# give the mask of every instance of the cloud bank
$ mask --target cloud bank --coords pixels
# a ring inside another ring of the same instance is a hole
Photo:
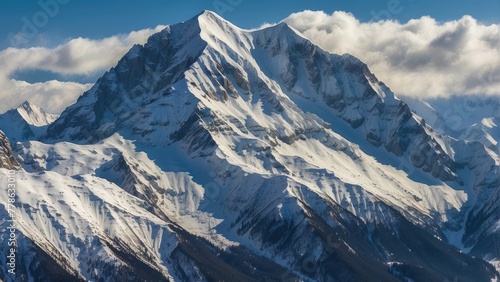
[[[99,40],[80,38],[73,39],[64,44],[51,49],[42,47],[26,48],[21,49],[11,48],[0,51],[0,93],[3,102],[0,106],[0,113],[16,107],[28,99],[50,113],[60,113],[69,105],[73,103],[85,91],[90,88],[92,84],[83,84],[75,82],[63,82],[54,80],[38,83],[30,83],[11,78],[13,73],[26,70],[42,70],[65,76],[70,75],[90,75],[104,71],[115,65],[122,56],[135,44],[143,44],[151,34],[158,32],[166,26],[158,26],[153,29],[146,29],[132,32],[126,35],[118,35]]]
[[[352,14],[344,12],[335,12],[330,15],[320,11],[303,11],[289,16],[283,21],[303,33],[308,38],[324,49],[334,53],[350,53],[365,62],[379,79],[383,81],[398,95],[423,98],[444,97],[455,95],[472,95],[483,94],[500,96],[500,24],[487,25],[482,24],[470,16],[465,16],[458,20],[441,23],[427,16],[404,23],[386,20],[382,21],[360,22]]]

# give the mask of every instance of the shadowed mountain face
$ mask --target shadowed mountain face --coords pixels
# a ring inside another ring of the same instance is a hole
[[[475,200],[470,203],[474,205],[467,213],[466,226],[462,241],[467,248],[471,248],[470,253],[482,257],[498,262],[500,247],[499,225],[500,211],[499,189],[500,185],[498,165],[500,161],[499,155],[500,149],[500,132],[499,128],[500,112],[500,101],[494,97],[468,96],[459,96],[446,99],[436,99],[425,101],[406,98],[412,108],[420,115],[428,121],[435,131],[446,136],[447,142],[456,154],[455,159],[456,163],[466,168],[460,172],[461,178],[469,180],[469,186],[477,193],[471,193]]]
[[[19,169],[20,167],[13,154],[10,142],[6,135],[1,131],[0,132],[0,168],[3,168],[8,170]]]
[[[34,105],[27,101],[26,101],[16,109],[12,109],[0,115],[0,128],[8,137],[13,144],[19,141],[24,141],[36,139],[45,133],[47,126],[55,120],[57,116],[45,113],[42,109]]]
[[[10,158],[16,157],[23,169],[18,182],[19,251],[24,276],[54,281],[63,277],[88,281],[123,281],[123,277],[138,281],[331,281],[440,281],[457,279],[461,281],[489,281],[497,275],[495,268],[481,258],[493,260],[499,256],[487,247],[498,242],[495,225],[500,217],[488,195],[498,195],[498,161],[480,145],[467,150],[472,144],[440,137],[371,73],[366,65],[350,55],[334,55],[323,51],[285,24],[254,31],[241,30],[212,12],[205,12],[188,21],[172,26],[152,36],[144,46],[136,45],[56,120],[26,139],[39,139],[16,144],[14,152],[4,152]],[[476,258],[458,250],[463,247],[472,248]],[[9,282],[12,277],[2,274],[1,279]],[[53,270],[42,275],[41,267]],[[2,169],[1,182],[8,178]],[[9,223],[0,221],[3,230]]]

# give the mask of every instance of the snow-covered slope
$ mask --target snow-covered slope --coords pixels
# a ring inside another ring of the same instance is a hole
[[[496,275],[492,266],[461,252],[446,241],[466,231],[465,216],[495,178],[489,171],[474,178],[489,184],[483,187],[469,181],[469,175],[479,171],[475,152],[458,153],[369,71],[366,65],[350,55],[334,55],[321,50],[284,23],[254,32],[242,30],[211,12],[205,12],[187,22],[171,26],[152,36],[144,46],[136,45],[55,121],[48,126],[41,140],[15,144],[14,153],[23,168],[19,189],[18,209],[23,259],[26,265],[56,265],[69,276],[91,281],[100,277],[108,281],[120,280],[121,271],[150,274],[148,281],[162,280],[291,281],[367,280],[396,281],[400,279],[423,281],[454,279],[488,281]],[[35,252],[42,252],[58,260],[36,262]],[[25,270],[26,275],[40,275],[40,269],[35,266]]]
[[[436,131],[445,136],[444,140],[454,152],[456,162],[467,169],[460,171],[461,178],[469,182],[469,186],[473,191],[469,201],[472,207],[464,220],[466,228],[462,238],[462,243],[475,255],[498,261],[499,251],[500,237],[496,228],[497,224],[500,220],[500,202],[498,194],[500,189],[499,155],[500,151],[500,132],[498,124],[500,123],[500,100],[495,97],[465,96],[463,97],[452,97],[448,99],[431,99],[426,102],[413,99],[405,98],[414,110],[426,120]]]
[[[8,137],[11,141],[13,143],[20,141],[24,141],[36,138],[35,134],[30,126],[23,118],[16,109],[12,109],[3,114],[0,115],[0,128]]]
[[[0,130],[4,131],[13,143],[20,141],[25,141],[35,139],[45,134],[46,127],[58,117],[55,115],[45,113],[42,109],[26,101],[15,109],[12,109],[0,115]]]

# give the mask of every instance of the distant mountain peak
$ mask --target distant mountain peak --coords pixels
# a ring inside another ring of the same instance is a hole
[[[53,122],[57,117],[57,115],[48,114],[41,108],[26,100],[19,106],[16,109],[26,122],[31,125],[39,127],[41,126],[45,126]]]

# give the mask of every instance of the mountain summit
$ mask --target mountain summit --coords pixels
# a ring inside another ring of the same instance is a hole
[[[497,275],[495,268],[482,259],[496,260],[500,254],[483,248],[483,243],[495,244],[497,214],[488,212],[498,207],[488,196],[498,192],[497,156],[478,145],[467,151],[469,144],[441,137],[373,75],[365,64],[351,55],[335,55],[322,50],[284,23],[258,30],[242,30],[212,12],[206,11],[191,20],[170,26],[151,36],[145,45],[136,45],[89,90],[47,127],[42,136],[15,145],[14,152],[25,174],[18,184],[19,257],[26,267],[20,275],[49,280],[58,279],[120,281],[124,279],[155,281],[369,281],[441,281],[446,280],[489,281]],[[480,245],[475,258],[463,251]],[[1,191],[0,196],[5,201],[8,195]]]
[[[301,110],[310,112],[331,123],[336,123],[339,118],[355,129],[356,134],[375,147],[381,147],[399,157],[404,155],[414,165],[442,180],[455,180],[460,182],[455,173],[455,165],[437,138],[421,120],[382,83],[369,71],[366,65],[350,55],[341,56],[329,54],[310,42],[284,23],[258,31],[246,31],[238,28],[212,12],[207,11],[186,22],[172,26],[151,37],[145,46],[134,46],[125,57],[74,105],[64,112],[61,116],[48,130],[48,139],[91,140],[97,136],[106,137],[114,132],[110,127],[122,126],[127,129],[133,128],[142,123],[136,112],[157,105],[157,97],[172,89],[185,90],[182,99],[193,101],[190,105],[180,106],[180,115],[165,117],[160,122],[186,123],[195,109],[210,108],[211,101],[222,101],[234,98],[231,103],[262,95],[266,96],[272,107],[279,108],[292,103]],[[159,132],[154,126],[147,129],[141,125],[136,131],[149,131],[141,136],[150,140],[163,140],[165,132]],[[90,103],[94,106],[88,114],[86,110]]]

